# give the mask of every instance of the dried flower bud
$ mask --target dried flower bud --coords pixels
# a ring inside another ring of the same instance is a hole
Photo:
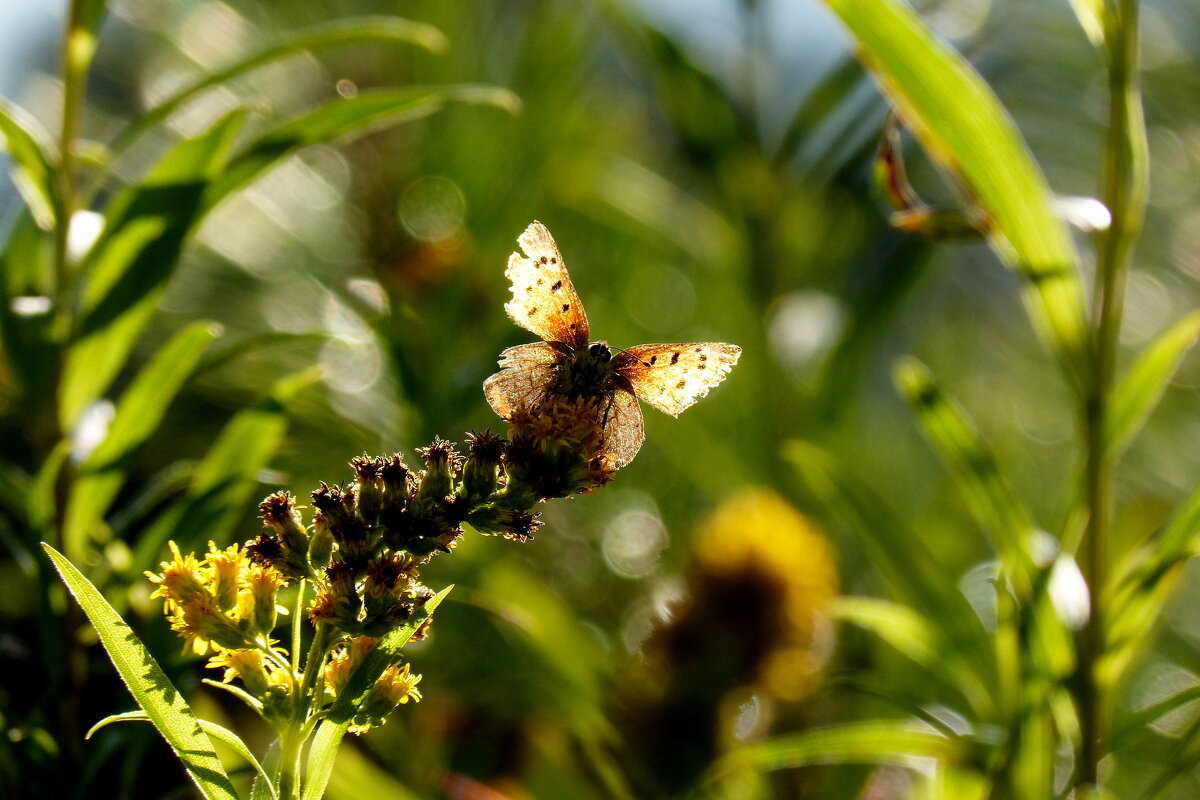
[[[378,519],[384,503],[384,483],[380,474],[386,460],[382,457],[370,457],[364,454],[351,460],[350,465],[354,470],[357,478],[356,484],[358,501],[357,506],[359,514],[367,524],[374,524]]]
[[[499,468],[505,444],[502,439],[489,431],[479,433],[473,432],[467,435],[468,456],[463,469],[462,483],[460,489],[460,496],[473,506],[486,502],[498,485]]]
[[[420,476],[417,498],[440,500],[451,494],[454,476],[459,468],[459,457],[452,443],[435,436],[434,441],[428,447],[417,449],[427,466]]]

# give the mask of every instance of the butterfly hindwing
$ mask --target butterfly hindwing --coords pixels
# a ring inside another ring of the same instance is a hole
[[[561,355],[554,347],[545,342],[536,342],[508,348],[501,353],[500,370],[484,381],[484,393],[486,399],[499,416],[507,420],[517,407],[534,408],[544,400],[549,389],[555,384]]]
[[[638,398],[666,413],[676,416],[695,402],[723,380],[740,356],[741,348],[732,344],[716,342],[638,345],[616,353],[613,359],[615,372],[628,381]]]
[[[608,468],[618,469],[631,462],[641,448],[644,438],[644,427],[642,414],[636,397],[630,387],[618,385],[605,406],[603,423],[604,441],[600,456],[607,461]]]
[[[510,255],[505,275],[510,280],[512,296],[505,306],[505,310],[518,325],[549,341],[558,341],[574,349],[588,345],[589,329],[586,314],[551,234],[540,222],[535,221],[528,226],[517,240],[525,256],[515,252]]]

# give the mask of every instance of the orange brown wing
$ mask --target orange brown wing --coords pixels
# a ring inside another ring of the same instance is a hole
[[[521,234],[518,241],[525,255],[515,252],[510,255],[505,273],[511,284],[512,297],[505,305],[505,310],[518,325],[536,334],[546,341],[559,341],[574,349],[588,345],[589,327],[587,317],[551,234],[540,222],[535,221]]]
[[[615,372],[629,381],[638,398],[666,413],[677,416],[724,379],[741,354],[741,348],[733,344],[714,342],[682,344],[648,344],[635,346],[616,353],[613,358]]]
[[[618,387],[604,409],[604,441],[601,451],[601,457],[605,462],[605,466],[611,469],[619,469],[633,460],[642,445],[644,438],[643,417],[636,397],[630,388]]]
[[[531,408],[541,403],[549,390],[556,383],[561,354],[545,342],[535,342],[509,348],[503,351],[499,363],[501,370],[487,378],[483,385],[485,397],[497,414],[507,420],[517,407]]]

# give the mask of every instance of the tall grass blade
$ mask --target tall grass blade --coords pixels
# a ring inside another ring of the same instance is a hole
[[[81,465],[78,477],[71,487],[64,526],[66,552],[76,557],[81,554],[89,532],[98,525],[124,483],[128,461],[137,448],[143,444],[159,426],[169,405],[190,375],[216,333],[214,326],[206,322],[193,324],[177,333],[138,374],[117,405],[115,416],[103,440]]]
[[[119,135],[112,145],[112,151],[117,155],[152,128],[164,121],[179,108],[205,91],[242,76],[259,67],[301,52],[370,41],[388,41],[414,44],[432,52],[440,52],[446,48],[447,40],[437,29],[425,24],[395,17],[371,16],[337,20],[308,27],[295,31],[279,42],[209,75],[179,90],[142,115]]]
[[[973,516],[984,531],[989,534],[1009,573],[1019,597],[1030,598],[1034,568],[1030,540],[1035,531],[1031,518],[999,470],[994,455],[961,409],[941,393],[928,369],[916,359],[906,357],[898,363],[894,373],[898,390],[913,407],[924,432],[935,449],[949,467]]]
[[[54,178],[54,162],[57,157],[51,137],[31,115],[8,101],[0,99],[0,146],[11,158],[14,166],[12,174],[13,181],[37,225],[43,230],[52,230],[61,214],[60,202]]]
[[[59,395],[61,427],[69,430],[85,406],[102,395],[125,363],[131,349],[158,304],[158,300],[182,250],[185,237],[198,221],[203,193],[210,179],[221,170],[245,118],[245,111],[234,110],[202,135],[178,144],[160,162],[143,183],[121,192],[106,211],[105,229],[78,270],[86,282],[80,292],[82,317],[76,339],[68,351]]]
[[[1158,403],[1185,356],[1200,336],[1200,312],[1193,312],[1178,321],[1160,335],[1138,358],[1113,391],[1106,423],[1105,437],[1111,459],[1118,459],[1141,428]]]

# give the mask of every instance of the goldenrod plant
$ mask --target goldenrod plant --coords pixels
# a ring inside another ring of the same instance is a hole
[[[603,397],[553,395],[544,404],[514,410],[507,439],[486,431],[468,436],[466,458],[440,437],[419,452],[425,468],[413,472],[399,455],[353,459],[354,479],[345,486],[323,484],[311,493],[312,519],[306,523],[289,492],[274,493],[259,505],[266,532],[250,542],[219,548],[214,543],[200,559],[170,543],[172,558],[148,576],[175,633],[185,640],[185,650],[210,656],[207,667],[224,671],[221,680],[205,682],[231,691],[273,727],[278,739],[264,758],[256,757],[237,734],[212,722],[198,720],[139,640],[89,581],[52,547],[44,547],[91,621],[142,711],[116,715],[96,723],[91,733],[114,721],[148,720],[160,730],[205,798],[238,796],[206,736],[212,735],[250,762],[257,776],[252,797],[319,798],[324,794],[339,743],[346,732],[359,734],[383,724],[397,706],[422,699],[417,676],[400,653],[410,640],[423,638],[448,588],[436,594],[421,583],[419,570],[436,555],[451,553],[468,522],[473,530],[526,542],[539,525],[537,506],[548,499],[590,492],[611,480],[614,471],[604,454]],[[295,587],[288,645],[274,638],[280,614],[288,614],[278,594],[285,586]]]

